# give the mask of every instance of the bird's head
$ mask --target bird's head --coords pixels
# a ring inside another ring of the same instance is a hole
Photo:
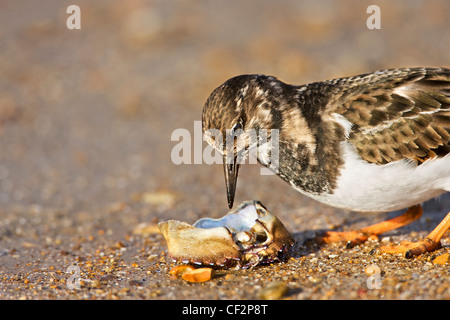
[[[222,154],[228,203],[229,207],[232,208],[235,194],[239,167],[240,162],[248,156],[249,150],[258,146],[261,138],[259,131],[263,129],[272,129],[275,123],[273,106],[279,102],[273,101],[273,97],[277,97],[276,91],[282,90],[282,82],[271,76],[259,75],[242,75],[230,79],[214,90],[209,97],[204,105],[202,117],[203,137],[208,143]],[[270,139],[270,133],[264,137],[266,142]]]

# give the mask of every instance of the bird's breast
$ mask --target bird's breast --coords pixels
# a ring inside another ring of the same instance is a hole
[[[315,193],[307,193],[302,188],[293,187],[302,193],[318,201],[336,207],[356,211],[369,212],[382,211],[387,212],[402,209],[422,202],[435,197],[450,190],[450,154],[442,158],[432,159],[418,166],[405,159],[382,165],[369,163],[361,159],[353,146],[348,142],[341,142],[341,152],[344,164],[338,169],[336,186],[329,192]]]

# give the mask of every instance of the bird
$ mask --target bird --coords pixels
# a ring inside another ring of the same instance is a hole
[[[405,213],[395,218],[353,231],[328,231],[315,239],[319,244],[347,241],[348,246],[356,245],[380,234],[404,226],[419,218],[423,214],[422,203],[450,191],[450,69],[439,67],[413,67],[379,70],[374,72],[299,85],[288,84],[273,76],[261,74],[245,74],[236,76],[226,81],[214,90],[206,100],[202,113],[202,127],[204,140],[222,155],[228,205],[232,208],[236,190],[238,173],[241,162],[255,147],[258,162],[272,171],[300,193],[329,206],[357,212],[388,212],[405,209]],[[450,226],[450,211],[433,231],[420,241],[380,246],[377,250],[387,253],[401,253],[410,258],[441,248],[441,239]],[[273,161],[273,154],[277,154],[277,161]]]

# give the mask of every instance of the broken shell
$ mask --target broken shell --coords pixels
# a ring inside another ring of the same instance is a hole
[[[159,223],[158,225],[167,242],[169,254],[173,259],[186,263],[227,268],[233,267],[242,268],[247,268],[277,260],[283,255],[294,242],[293,236],[284,226],[280,220],[266,209],[258,200],[244,202],[235,210],[231,211],[219,219],[203,218],[191,225],[187,223],[174,220]]]

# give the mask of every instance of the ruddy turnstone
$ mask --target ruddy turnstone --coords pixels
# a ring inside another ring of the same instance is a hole
[[[233,205],[239,166],[237,159],[256,146],[258,150],[258,161],[272,170],[295,189],[303,194],[328,205],[360,212],[385,212],[408,208],[406,213],[396,218],[355,231],[343,232],[330,231],[318,239],[322,244],[337,241],[347,241],[351,244],[359,243],[374,235],[398,228],[415,220],[422,214],[420,203],[450,191],[450,69],[440,68],[398,68],[302,85],[289,85],[271,76],[255,74],[238,76],[230,79],[214,90],[205,103],[202,116],[204,139],[224,156],[235,160],[224,162],[224,169],[229,207]],[[439,248],[442,236],[450,228],[450,212],[435,229],[422,241],[403,243],[399,245],[383,246],[379,250],[392,253],[406,253],[406,258]],[[278,129],[278,162],[276,167],[270,160],[272,129]],[[268,139],[263,143],[258,139],[251,144],[248,132],[266,129]],[[224,139],[218,139],[211,129],[218,129],[223,136],[232,136],[232,146],[227,148]]]

